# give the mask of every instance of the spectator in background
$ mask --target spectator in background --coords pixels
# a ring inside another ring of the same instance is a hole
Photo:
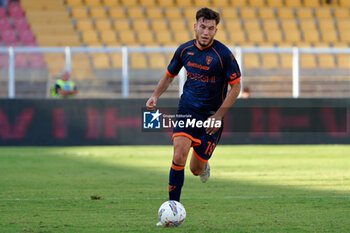
[[[8,4],[8,0],[0,0],[0,6],[2,7],[6,7]]]
[[[332,2],[332,0],[326,0],[327,5],[328,4],[331,4]]]
[[[57,80],[54,87],[52,89],[52,97],[57,98],[70,98],[74,97],[77,93],[77,88],[74,82],[70,80],[70,71],[69,71],[65,69],[61,72],[60,79]]]
[[[247,87],[244,87],[241,97],[244,98],[249,98],[250,96],[250,91],[249,87],[245,86]]]

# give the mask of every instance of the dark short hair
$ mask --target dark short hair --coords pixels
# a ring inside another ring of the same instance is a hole
[[[202,18],[209,20],[214,20],[216,21],[216,25],[218,25],[220,21],[220,15],[219,13],[208,8],[201,8],[201,9],[197,11],[196,16],[196,18],[197,22],[200,18],[204,17]]]

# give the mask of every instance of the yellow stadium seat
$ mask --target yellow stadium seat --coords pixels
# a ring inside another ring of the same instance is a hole
[[[341,31],[340,34],[340,41],[346,42],[350,42],[350,31]]]
[[[142,53],[130,53],[130,63],[131,69],[147,69],[148,67],[146,55]]]
[[[347,42],[346,42],[340,41],[342,42],[338,42],[332,43],[332,46],[336,48],[348,48],[349,47],[349,43]]]
[[[106,11],[104,7],[91,7],[90,9],[90,13],[91,17],[96,18],[94,19],[102,18],[106,18],[107,16]]]
[[[266,53],[262,55],[262,67],[265,68],[279,68],[279,59],[278,54],[272,54]]]
[[[223,18],[227,20],[229,19],[233,19],[234,18],[238,20],[239,16],[237,10],[237,8],[233,7],[226,7],[222,9],[222,13],[221,13]]]
[[[150,53],[148,54],[150,66],[151,69],[163,69],[165,68],[167,64],[165,62],[165,58],[163,53]]]
[[[350,55],[348,54],[338,54],[337,57],[337,64],[338,68],[340,68],[349,69],[350,67]]]
[[[293,58],[292,54],[286,54],[282,53],[281,55],[280,53],[280,57],[281,67],[287,69],[291,69],[293,66]]]
[[[260,59],[258,54],[253,54],[247,53],[249,54],[244,54],[243,59],[243,63],[244,67],[249,69],[252,68],[254,69],[261,68],[261,66]]]
[[[114,19],[122,19],[127,18],[127,16],[124,8],[120,7],[110,7],[109,10],[109,16]]]
[[[227,0],[212,0],[212,5],[218,7],[222,7],[220,8],[224,7],[228,7],[229,5],[229,1]]]
[[[92,7],[96,7],[101,6],[101,4],[100,0],[85,0],[85,4],[88,6]]]
[[[335,59],[334,55],[330,54],[319,54],[318,56],[319,66],[320,68],[324,68],[329,69],[336,68]]]
[[[168,31],[157,31],[156,34],[156,41],[162,44],[162,45],[169,44],[171,42],[173,42],[171,33]]]
[[[268,20],[264,20],[262,26],[263,24],[263,28],[265,31],[266,33],[269,30],[275,31],[279,30],[279,24],[277,19],[266,19]]]
[[[111,53],[110,56],[111,60],[111,64],[114,69],[121,69],[122,67],[122,54],[120,53]]]
[[[318,7],[320,8],[315,8],[315,14],[316,18],[321,19],[332,19],[332,13],[330,8],[324,8]]]
[[[341,7],[345,7],[350,8],[350,2],[347,0],[339,0],[339,3]]]
[[[263,0],[248,0],[248,5],[254,7],[264,7],[265,5],[265,1]]]
[[[226,29],[229,31],[238,30],[242,30],[242,28],[240,20],[232,19],[228,19],[230,20],[226,20]]]
[[[82,38],[83,42],[88,43],[86,44],[96,43],[94,42],[99,42],[98,35],[96,31],[94,30],[86,30],[88,31],[83,31],[82,34]]]
[[[293,47],[293,43],[291,42],[283,41],[275,44],[277,45],[275,46],[280,47]]]
[[[313,47],[321,47],[326,48],[331,47],[331,43],[325,42],[314,42],[313,45]]]
[[[111,30],[112,29],[111,24],[111,23],[110,19],[104,18],[106,19],[96,19],[95,24],[96,29],[100,31],[109,30]]]
[[[71,13],[73,18],[78,18],[76,19],[84,18],[88,18],[88,13],[86,7],[73,7]]]
[[[111,68],[110,64],[109,57],[107,54],[103,53],[98,53],[96,54],[92,54],[92,58],[93,66],[95,69],[107,69]]]
[[[163,9],[160,7],[148,7],[146,10],[146,16],[151,19],[162,19],[163,17]]]
[[[334,9],[334,17],[336,17],[338,19],[346,19],[350,17],[349,10],[348,8],[342,8],[338,7]]]
[[[249,31],[260,30],[260,23],[258,19],[249,19],[245,20],[243,25],[244,25],[246,30],[249,32]]]
[[[128,30],[130,29],[130,23],[129,19],[117,19],[119,20],[115,20],[114,23],[114,28],[119,31]]]
[[[247,41],[246,36],[244,31],[243,30],[241,31],[229,31],[229,33],[230,41],[235,44],[239,44],[243,42],[246,42]]]
[[[256,9],[251,7],[247,7],[249,8],[241,8],[240,13],[240,14],[243,19],[253,19],[257,18]]]
[[[152,44],[154,42],[154,38],[153,33],[152,31],[139,31],[138,34],[138,41],[144,45]]]
[[[158,5],[162,7],[171,7],[175,6],[174,0],[160,0],[162,1],[158,1]]]
[[[346,19],[339,19],[337,20],[337,24],[339,32],[348,31],[350,31],[350,18]]]
[[[301,18],[301,22],[303,19],[311,19],[315,16],[313,16],[312,8],[298,8],[296,12],[296,15],[300,20]]]
[[[319,27],[321,31],[333,30],[337,30],[335,28],[335,25],[333,19],[319,19],[318,22]]]
[[[112,43],[117,42],[115,31],[111,30],[105,30],[100,32],[101,40],[103,42],[108,44]]]
[[[303,31],[303,33],[304,41],[309,42],[318,42],[320,41],[319,36],[319,34],[317,30],[305,30],[307,31]]]
[[[337,32],[334,30],[326,30],[328,31],[323,31],[321,32],[322,38],[323,41],[326,42],[337,42],[338,40]]]
[[[119,32],[119,38],[120,42],[121,42],[128,45],[133,44],[137,44],[136,41],[137,43],[135,32],[131,30],[124,30]]]
[[[181,44],[192,39],[192,34],[187,30],[182,30],[180,31],[176,31],[174,34],[174,39],[176,43]]]
[[[119,1],[115,0],[102,0],[103,4],[104,5],[108,7],[115,7],[120,6]]]
[[[231,6],[236,7],[243,7],[248,6],[247,1],[245,0],[231,0]]]
[[[269,30],[265,31],[268,43],[269,42],[278,43],[283,41],[282,34],[280,30]]]
[[[285,5],[288,7],[301,7],[302,5],[302,0],[285,0]]]
[[[248,39],[251,43],[252,42],[256,43],[263,42],[265,41],[263,32],[260,30],[256,30],[252,31],[248,31]]]
[[[83,6],[84,5],[82,1],[83,0],[66,0],[67,5],[74,7],[81,6]]]
[[[300,57],[300,64],[301,68],[307,68],[305,69],[312,68],[316,68],[317,66],[316,56],[313,54],[301,54]]]
[[[300,20],[300,26],[301,30],[305,31],[312,30],[317,30],[316,25],[316,23],[314,19],[303,19],[305,20]]]
[[[144,18],[144,8],[142,7],[128,7],[128,16],[133,19]]]
[[[273,8],[269,7],[265,7],[263,8],[259,8],[259,15],[261,19],[274,19],[275,17],[275,13]]]
[[[297,23],[298,22],[294,19],[283,19],[285,20],[281,20],[281,26],[284,32],[285,31],[299,31]]]
[[[184,19],[178,18],[180,19],[174,19],[169,21],[169,25],[171,30],[175,31],[180,30],[186,30],[187,28],[186,21]]]
[[[93,30],[93,25],[91,20],[87,18],[83,18],[85,19],[81,19],[77,20],[77,25],[76,23],[77,29],[78,30],[80,31]]]
[[[161,31],[168,30],[168,26],[167,21],[166,21],[163,19],[154,19],[152,20],[151,21],[151,26],[152,30],[157,31]]]
[[[139,6],[138,4],[138,0],[120,0],[121,5],[128,7],[134,7]]]
[[[132,23],[133,27],[134,30],[139,31],[145,31],[150,29],[149,24],[148,19],[144,18],[140,19],[134,19]]]
[[[193,4],[196,6],[201,7],[208,7],[212,4],[210,4],[210,0],[193,0]]]
[[[284,5],[284,4],[283,0],[267,0],[267,6],[272,7],[283,7]]]
[[[277,14],[278,18],[283,19],[294,19],[294,13],[293,8],[287,7],[283,7],[281,8],[277,8]]]
[[[300,42],[301,40],[301,36],[299,30],[291,30],[289,31],[284,31],[285,37],[285,41],[288,42],[294,42],[292,43]]]
[[[318,0],[304,0],[304,6],[309,7],[319,7],[320,5],[320,1]]]
[[[190,7],[194,4],[192,4],[192,0],[174,0],[176,1],[176,5],[180,7]]]
[[[140,0],[140,5],[143,6],[148,7],[152,6],[156,6],[156,0]]]
[[[183,13],[185,18],[192,20],[195,19],[196,13],[198,10],[198,8],[196,7],[185,7]]]
[[[298,42],[294,43],[296,47],[303,47],[307,48],[312,47],[312,44],[314,43],[303,41],[302,42]]]
[[[216,34],[215,39],[219,41],[224,44],[227,44],[229,40],[228,39],[226,31],[221,31],[221,32]]]
[[[165,8],[165,14],[166,18],[171,19],[181,19],[182,17],[182,15],[181,8],[177,7],[169,7]]]

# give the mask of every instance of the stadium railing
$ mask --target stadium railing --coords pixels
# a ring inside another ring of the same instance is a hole
[[[77,53],[122,53],[122,66],[121,70],[122,74],[121,87],[121,98],[129,98],[129,85],[130,79],[129,68],[129,53],[171,53],[175,51],[176,47],[2,47],[0,50],[0,54],[8,54],[8,98],[16,98],[16,86],[15,88],[16,73],[15,60],[16,54],[31,53],[37,53],[41,54],[50,53],[58,53],[65,54],[65,68],[71,71],[72,65],[72,54]],[[300,72],[301,66],[300,58],[301,54],[346,54],[350,55],[350,48],[318,48],[312,47],[308,48],[288,47],[236,47],[231,49],[235,55],[242,71],[242,82],[244,82],[245,71],[244,56],[247,54],[261,54],[262,56],[265,54],[292,54],[292,98],[300,98]],[[185,80],[185,74],[184,70],[178,75],[180,76],[178,88],[179,90],[179,94],[181,94],[183,85]],[[350,71],[350,63],[349,67],[348,71]]]

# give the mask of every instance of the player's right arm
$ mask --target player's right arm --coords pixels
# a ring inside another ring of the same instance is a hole
[[[172,81],[173,81],[174,77],[169,76],[167,72],[159,82],[157,87],[151,97],[150,97],[146,103],[146,106],[148,110],[154,111],[157,103],[158,98],[166,91]]]

